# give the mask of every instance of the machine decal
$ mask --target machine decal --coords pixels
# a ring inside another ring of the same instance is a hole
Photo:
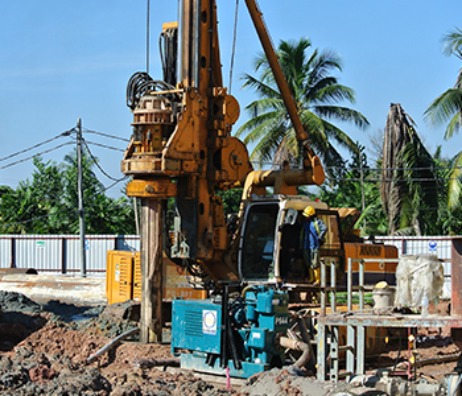
[[[202,313],[202,330],[204,334],[216,335],[217,331],[217,311],[213,310],[203,310]]]
[[[380,256],[381,254],[381,247],[379,246],[368,245],[364,245],[360,247],[360,255],[363,256]]]
[[[289,317],[285,316],[277,316],[275,319],[275,324],[278,325],[288,325],[289,323]]]

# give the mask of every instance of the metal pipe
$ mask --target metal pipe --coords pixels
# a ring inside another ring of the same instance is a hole
[[[227,285],[224,285],[223,291],[221,308],[222,308],[221,328],[221,332],[222,336],[220,350],[221,348],[220,359],[220,365],[222,369],[228,367],[228,332],[227,330],[229,317],[228,314],[228,289]]]
[[[365,264],[364,260],[360,260],[359,263],[359,309],[362,311],[364,308],[364,268]]]
[[[352,276],[352,258],[350,257],[348,258],[347,267],[347,307],[348,311],[352,311]]]
[[[331,288],[330,293],[331,312],[334,313],[336,312],[336,270],[334,261],[330,261],[329,265],[330,271],[330,277],[331,285],[330,283]]]
[[[162,366],[167,367],[176,367],[180,366],[181,360],[180,358],[164,358],[162,359],[141,359],[135,362],[135,366],[144,369],[148,369],[150,368]]]
[[[141,330],[138,328],[133,328],[120,335],[112,340],[101,348],[96,352],[88,357],[86,361],[87,364],[89,364],[96,360],[99,357],[105,353],[109,351],[118,345],[119,345],[122,340],[126,338],[139,332]]]
[[[299,359],[293,364],[298,368],[302,368],[306,366],[311,359],[310,348],[308,344],[301,341],[296,340],[285,337],[280,337],[280,343],[281,347],[293,350],[303,352]]]
[[[327,301],[326,294],[326,266],[324,260],[321,260],[320,265],[320,278],[321,276],[320,285],[321,305],[321,309],[320,316],[324,317],[325,315],[326,317],[326,299]]]

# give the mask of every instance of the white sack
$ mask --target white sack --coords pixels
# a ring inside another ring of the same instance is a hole
[[[444,283],[444,269],[442,264],[436,255],[407,255],[400,257],[396,272],[396,277],[397,281],[395,307],[408,307],[415,308],[432,301],[437,298],[441,297]]]

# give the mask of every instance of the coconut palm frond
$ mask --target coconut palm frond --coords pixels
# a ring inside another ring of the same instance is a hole
[[[312,59],[312,63],[310,64],[309,75],[307,79],[307,83],[311,86],[321,79],[327,77],[332,70],[336,70],[341,71],[342,69],[341,61],[339,57],[335,52],[331,51],[324,51],[317,54],[316,58]]]
[[[259,133],[254,133],[255,129],[263,128],[267,128],[276,122],[274,121],[277,120],[280,122],[284,119],[284,113],[278,110],[270,112],[263,113],[255,117],[251,118],[240,127],[235,133],[235,137],[241,137],[245,135],[253,135],[257,138],[261,137]],[[252,140],[247,141],[251,142]]]
[[[332,119],[336,119],[340,121],[348,122],[352,122],[356,126],[360,128],[365,129],[369,124],[367,118],[359,112],[355,110],[344,107],[336,106],[318,105],[314,107],[314,111],[321,116],[325,118]]]
[[[286,111],[283,101],[279,98],[263,98],[254,101],[249,104],[245,109],[248,114],[255,117],[260,115],[266,112],[271,112],[274,110],[282,110]]]
[[[449,139],[453,137],[453,135],[459,131],[462,125],[462,112],[457,112],[452,118],[449,122],[446,128],[444,137],[445,139]]]
[[[437,125],[441,125],[445,123],[452,118],[456,114],[461,112],[462,108],[462,90],[457,88],[452,88],[447,90],[433,101],[429,107],[424,114],[425,118],[429,120],[432,124]]]
[[[320,80],[313,90],[317,95],[312,100],[316,101],[329,103],[342,101],[346,101],[350,103],[355,103],[355,92],[350,88],[343,85],[339,84],[335,81],[324,81],[328,78]]]
[[[442,51],[447,55],[453,54],[462,59],[462,28],[456,28],[456,29],[447,34],[443,39],[444,46]]]
[[[269,162],[273,163],[274,154],[278,149],[286,134],[287,130],[286,126],[275,124],[272,126],[272,130],[270,134],[266,134],[264,138],[260,139],[251,154],[251,160],[258,160],[261,167],[263,164],[263,162]]]
[[[310,134],[319,133],[324,133],[324,124],[322,119],[321,119],[315,114],[309,110],[302,110],[299,115],[301,120],[302,124],[307,132]],[[327,136],[324,137],[327,139]]]
[[[453,210],[461,206],[462,190],[462,182],[461,184],[462,176],[462,151],[455,157],[452,169],[450,171],[449,175],[448,198],[448,204],[449,208]]]
[[[244,82],[242,87],[250,87],[256,91],[259,94],[264,97],[280,97],[280,94],[278,90],[274,88],[260,80],[246,73],[243,78]]]
[[[273,166],[280,165],[286,162],[290,164],[296,162],[299,155],[299,146],[297,141],[295,137],[295,133],[291,133],[285,135],[281,141],[278,148],[275,153],[273,160]]]

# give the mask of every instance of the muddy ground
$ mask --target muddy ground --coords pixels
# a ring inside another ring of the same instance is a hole
[[[225,381],[183,372],[177,369],[152,368],[152,360],[171,359],[169,345],[142,345],[134,338],[129,339],[91,364],[87,364],[86,359],[115,337],[137,326],[137,311],[125,304],[120,311],[125,311],[125,316],[115,320],[110,311],[115,307],[82,307],[53,301],[40,305],[17,293],[0,292],[0,394],[5,395],[155,395],[159,396],[180,395],[184,396],[195,395],[250,395],[320,395],[329,393],[332,386],[313,383],[313,379],[297,375],[286,369],[280,370],[274,369],[246,381],[231,380],[230,387]],[[459,351],[452,343],[447,331],[430,330],[417,333],[419,359],[455,356]],[[389,347],[387,352],[367,362],[369,371],[380,366],[396,367],[406,373],[405,363],[409,355],[406,341],[399,346],[396,340]],[[427,365],[418,369],[417,378],[424,377],[440,379],[454,368],[455,363],[451,362]]]

